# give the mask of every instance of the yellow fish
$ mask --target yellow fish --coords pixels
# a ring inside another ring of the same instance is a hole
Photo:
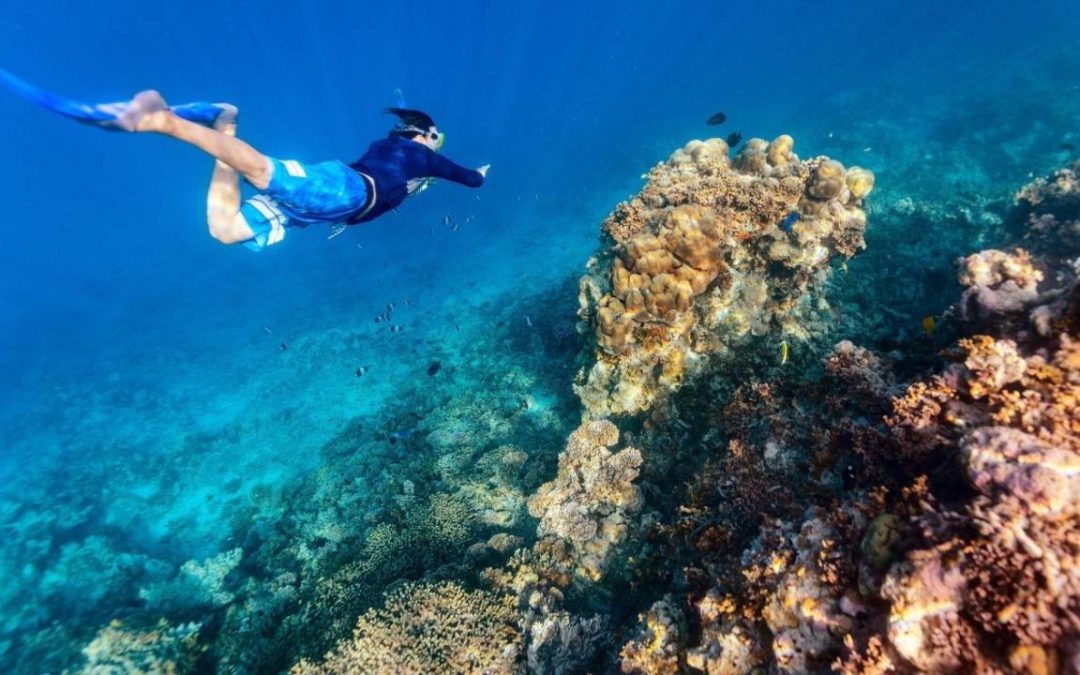
[[[936,322],[933,316],[925,316],[921,322],[922,327],[926,335],[932,335],[936,330]]]
[[[787,361],[789,356],[789,346],[786,340],[780,343],[780,365],[784,365]]]
[[[840,267],[840,268],[844,274],[848,274],[848,268],[846,260],[841,262]]]

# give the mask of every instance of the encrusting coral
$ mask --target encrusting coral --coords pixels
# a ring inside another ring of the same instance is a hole
[[[823,156],[802,162],[793,152],[793,138],[784,134],[771,142],[752,138],[732,161],[724,140],[692,141],[648,173],[648,183],[636,197],[619,205],[602,225],[611,242],[580,283],[580,314],[595,334],[594,364],[580,375],[576,388],[591,417],[638,413],[651,407],[698,369],[707,355],[725,352],[747,335],[805,339],[812,333],[816,313],[828,309],[822,298],[812,304],[809,293],[827,277],[830,260],[838,256],[850,257],[864,247],[865,215],[861,203],[873,186],[873,173],[858,167],[848,168]]]

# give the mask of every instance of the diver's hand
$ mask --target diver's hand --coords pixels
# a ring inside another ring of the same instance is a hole
[[[482,176],[486,177],[487,173],[490,168],[490,164],[489,164],[481,166],[477,169],[476,169]]]

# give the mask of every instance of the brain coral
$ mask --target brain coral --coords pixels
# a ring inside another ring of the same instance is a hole
[[[566,563],[580,576],[594,581],[600,578],[610,552],[623,538],[627,530],[628,518],[639,510],[642,503],[640,489],[631,482],[637,477],[642,458],[637,448],[627,448],[613,453],[609,448],[617,444],[620,433],[611,422],[603,419],[584,423],[571,434],[565,450],[560,454],[558,474],[554,480],[541,486],[528,502],[530,514],[540,519],[537,536],[564,542],[570,559]]]
[[[580,316],[591,326],[595,341],[594,364],[580,376],[576,389],[592,417],[645,411],[699,367],[706,355],[730,349],[741,338],[771,334],[803,339],[809,336],[813,310],[828,308],[822,302],[813,307],[807,294],[827,276],[829,263],[836,255],[851,256],[864,247],[865,214],[860,205],[873,186],[873,173],[821,157],[802,162],[793,152],[794,141],[786,134],[770,142],[752,138],[732,161],[724,140],[692,141],[648,173],[648,183],[636,197],[617,206],[602,225],[609,241],[580,284]]]
[[[388,594],[383,609],[371,609],[359,618],[352,639],[344,641],[319,664],[302,661],[290,671],[295,675],[324,675],[346,673],[413,675],[436,673],[478,674],[515,672],[520,648],[513,597],[480,590],[470,591],[453,582],[408,584]]]

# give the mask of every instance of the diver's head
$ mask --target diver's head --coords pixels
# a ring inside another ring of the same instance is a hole
[[[389,133],[389,137],[398,136],[418,142],[436,151],[440,149],[445,139],[445,135],[437,129],[434,120],[427,114],[419,110],[400,108],[389,108],[385,111],[396,116],[400,120]]]

